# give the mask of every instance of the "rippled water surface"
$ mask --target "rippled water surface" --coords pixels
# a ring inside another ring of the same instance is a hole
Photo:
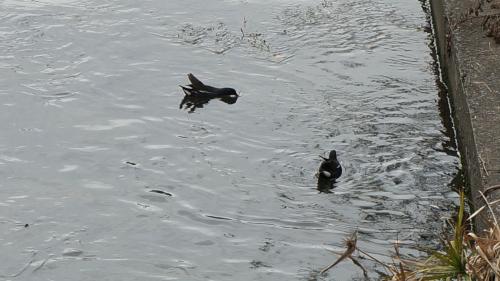
[[[337,258],[333,251],[343,251],[343,238],[357,229],[360,247],[384,260],[396,239],[401,241],[404,253],[419,254],[414,248],[429,243],[456,198],[449,186],[459,164],[439,115],[437,90],[425,14],[418,0],[265,1],[261,0],[168,0],[131,1],[3,0],[0,4],[0,278],[11,280],[316,280],[350,280],[363,278],[361,270],[349,262],[340,263],[325,276],[317,277],[317,272]],[[241,96],[234,105],[213,100],[192,112],[178,107],[184,95],[178,85],[188,84],[186,74],[192,72],[209,85],[235,87]],[[321,156],[335,147],[345,172],[331,193],[318,191],[315,175]],[[375,280],[379,267],[365,259],[360,259]]]

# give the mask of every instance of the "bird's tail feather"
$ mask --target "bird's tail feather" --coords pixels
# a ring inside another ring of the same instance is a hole
[[[186,96],[190,96],[191,94],[190,89],[184,86],[180,85],[179,85],[182,89],[184,93]]]
[[[194,89],[201,89],[205,88],[205,85],[191,73],[188,74],[188,79],[190,80],[191,84]]]

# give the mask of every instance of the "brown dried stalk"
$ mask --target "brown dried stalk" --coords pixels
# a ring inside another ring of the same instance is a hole
[[[367,277],[368,275],[366,270],[365,269],[352,255],[357,248],[357,232],[354,232],[350,237],[345,239],[346,249],[346,251],[333,263],[322,270],[321,270],[320,274],[323,274],[330,269],[339,263],[347,258],[348,258],[356,265],[360,267],[363,271],[364,276]]]

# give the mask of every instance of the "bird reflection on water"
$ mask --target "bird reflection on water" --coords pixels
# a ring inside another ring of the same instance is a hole
[[[180,86],[184,92],[185,95],[182,100],[180,104],[179,108],[189,110],[189,113],[193,113],[196,109],[201,108],[205,105],[209,103],[209,101],[213,99],[217,99],[225,103],[230,104],[235,104],[239,96],[236,91],[232,88],[218,88],[206,85],[203,83],[192,74],[188,74],[188,78],[192,84],[185,86]]]
[[[336,186],[336,181],[320,176],[318,176],[317,186],[317,190],[321,193],[332,193],[332,188],[333,190]]]
[[[223,102],[229,104],[233,104],[237,102],[238,96],[234,97],[201,97],[185,95],[181,102],[179,107],[180,109],[184,108],[185,110],[189,110],[188,113],[193,113],[196,109],[201,108],[203,108],[204,105],[209,103],[209,101],[213,99],[217,99]]]

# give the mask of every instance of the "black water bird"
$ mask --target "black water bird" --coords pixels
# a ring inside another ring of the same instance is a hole
[[[331,150],[328,158],[320,156],[323,160],[320,166],[319,170],[317,174],[318,180],[318,190],[322,192],[329,192],[330,189],[334,188],[334,184],[336,181],[336,179],[340,177],[342,173],[342,168],[337,158],[336,150]]]
[[[185,109],[189,109],[189,112],[194,112],[198,108],[202,108],[206,104],[212,99],[218,99],[228,104],[234,104],[237,100],[239,96],[234,88],[218,88],[206,85],[196,78],[193,74],[189,73],[188,78],[191,84],[184,86],[180,86],[184,92],[185,95],[179,107],[181,110],[184,106]]]
[[[341,176],[342,172],[342,168],[337,158],[337,155],[335,150],[331,150],[328,158],[326,158],[322,156],[320,156],[323,160],[323,161],[320,166],[318,173],[318,177],[323,177],[334,181]]]

